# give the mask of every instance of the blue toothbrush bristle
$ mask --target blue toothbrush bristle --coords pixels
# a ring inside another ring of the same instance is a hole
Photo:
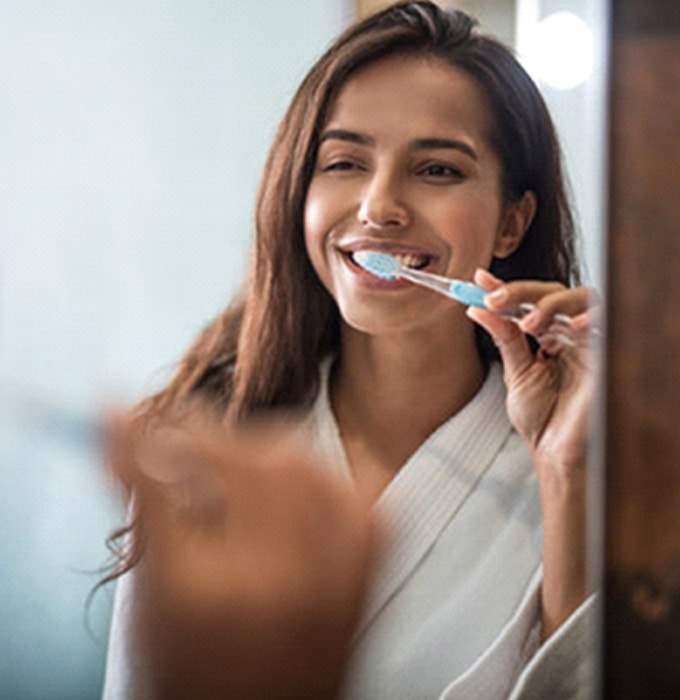
[[[392,280],[397,279],[401,264],[397,259],[390,255],[383,253],[372,251],[359,251],[353,254],[353,259],[363,268],[377,277],[387,280]]]

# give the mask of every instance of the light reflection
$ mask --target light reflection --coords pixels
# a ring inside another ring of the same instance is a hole
[[[556,89],[566,90],[574,88],[585,82],[593,73],[595,62],[595,42],[592,30],[584,20],[571,12],[561,11],[549,15],[537,23],[527,36],[522,58],[528,71],[538,80]]]

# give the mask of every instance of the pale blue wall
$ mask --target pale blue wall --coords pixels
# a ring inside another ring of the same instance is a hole
[[[251,227],[251,208],[261,165],[274,128],[298,80],[342,24],[345,4],[336,0],[253,1],[211,0],[0,0],[0,698],[79,700],[98,697],[108,612],[108,594],[98,596],[90,614],[95,639],[88,637],[84,624],[86,594],[97,577],[89,573],[106,558],[102,540],[121,515],[103,479],[97,454],[40,424],[26,397],[85,414],[112,400],[127,401],[162,381],[184,347],[206,321],[223,306],[240,281]]]

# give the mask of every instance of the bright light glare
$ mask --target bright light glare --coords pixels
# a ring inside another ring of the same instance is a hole
[[[594,37],[591,28],[582,20],[571,12],[561,11],[552,14],[541,20],[527,38],[524,54],[524,60],[527,70],[537,79],[552,87],[565,90],[573,88],[584,82],[593,73],[595,54]]]

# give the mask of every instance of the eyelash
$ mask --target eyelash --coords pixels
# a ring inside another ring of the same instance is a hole
[[[356,162],[349,160],[345,159],[331,162],[321,168],[322,172],[343,171],[356,169],[361,167]]]
[[[448,178],[457,179],[464,179],[464,173],[459,169],[453,166],[440,163],[433,163],[420,168],[416,174],[437,179],[444,179]],[[345,172],[355,170],[363,170],[364,168],[361,164],[349,159],[340,159],[324,165],[320,168],[322,172]]]
[[[438,178],[455,178],[460,179],[464,177],[464,175],[462,171],[452,166],[439,163],[434,163],[426,166],[420,170],[421,173],[428,176]],[[438,170],[438,173],[432,172],[434,170]],[[445,171],[447,172],[440,172]]]

